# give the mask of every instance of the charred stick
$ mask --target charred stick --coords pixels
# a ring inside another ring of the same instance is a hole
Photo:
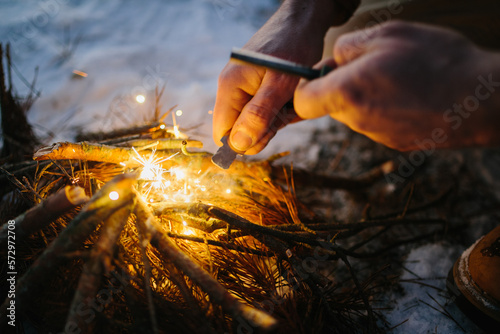
[[[215,246],[244,253],[252,254],[254,255],[267,257],[271,255],[267,252],[256,249],[241,246],[231,243],[226,243],[214,240],[188,235],[177,234],[170,232],[166,232],[166,235],[170,237],[170,238],[187,240],[199,243],[203,243],[205,242],[212,246]]]
[[[162,203],[156,203],[149,205],[153,208],[155,216],[162,216],[177,217],[177,220],[182,221],[186,221],[189,227],[195,228],[204,232],[211,233],[216,230],[227,227],[227,223],[221,220],[213,218],[205,211],[199,209],[198,204],[174,205]]]
[[[88,318],[80,316],[81,305],[85,305],[90,306],[92,302],[96,297],[98,290],[100,289],[103,273],[111,271],[111,261],[117,241],[131,211],[130,206],[126,206],[119,209],[105,221],[101,230],[101,234],[90,254],[90,258],[83,267],[76,291],[71,304],[66,322],[66,328],[77,326],[81,332],[88,333],[92,332],[95,322],[88,322]]]
[[[231,225],[240,229],[259,233],[264,235],[268,235],[290,242],[297,242],[315,246],[326,247],[332,251],[340,250],[345,251],[339,247],[327,241],[319,240],[316,235],[306,236],[279,230],[265,226],[255,224],[235,214],[223,209],[208,205],[198,204],[200,208],[208,211],[208,213],[226,222]]]
[[[78,214],[30,267],[26,273],[19,279],[17,285],[16,306],[20,312],[28,306],[30,299],[40,291],[42,291],[46,283],[50,278],[52,274],[65,259],[63,255],[77,250],[82,246],[84,242],[97,227],[100,222],[105,220],[120,208],[130,205],[134,197],[132,191],[133,186],[136,178],[129,174],[123,174],[116,177],[101,188]],[[7,319],[6,314],[9,300],[7,297],[0,307],[0,323],[2,323]]]
[[[322,298],[322,294],[320,287],[326,286],[329,281],[323,276],[313,271],[307,270],[305,269],[303,264],[300,259],[296,256],[290,248],[288,244],[282,241],[269,236],[265,236],[261,237],[257,237],[265,245],[275,252],[278,256],[282,258],[286,258],[290,264],[296,276],[296,280],[300,282],[300,280],[306,282],[309,287],[316,293],[318,297]]]
[[[48,225],[63,214],[76,206],[80,205],[89,200],[85,193],[83,188],[76,186],[67,186],[56,193],[50,196],[40,203],[14,219],[15,223],[15,229],[17,241],[24,239]],[[7,244],[8,234],[7,223],[0,229],[0,245],[1,249],[5,249],[4,244]]]
[[[228,313],[232,315],[235,320],[241,317],[253,325],[267,331],[272,330],[277,324],[277,320],[264,312],[244,304],[232,295],[216,280],[182,251],[179,248],[170,238],[161,232],[161,228],[156,221],[155,217],[145,202],[138,195],[138,203],[136,207],[137,222],[144,225],[151,235],[151,243],[160,253],[171,261],[179,269],[202,288],[211,298],[213,302],[219,305]]]
[[[446,220],[438,218],[388,218],[386,219],[375,219],[350,223],[333,223],[311,224],[305,225],[310,229],[316,231],[342,231],[342,230],[359,232],[364,229],[385,226],[391,226],[411,224],[416,225],[420,224],[425,225],[445,224]],[[273,226],[274,229],[293,232],[302,230],[301,226],[293,224],[288,224],[282,225]]]

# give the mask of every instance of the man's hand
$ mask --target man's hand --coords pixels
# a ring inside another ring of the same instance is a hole
[[[333,62],[339,67],[323,78],[311,81],[301,81],[295,93],[294,104],[298,115],[303,118],[313,118],[328,115],[344,123],[354,130],[390,147],[401,150],[411,150],[421,148],[417,143],[433,138],[434,134],[441,133],[434,147],[454,147],[500,143],[497,129],[500,124],[499,107],[500,79],[498,68],[498,55],[481,50],[460,35],[450,30],[425,25],[405,23],[395,21],[366,30],[354,32],[341,37],[334,46],[333,58],[318,65]]]
[[[213,140],[219,144],[221,137],[231,130],[229,142],[234,149],[245,154],[255,154],[262,150],[280,127],[293,120],[296,116],[293,110],[283,110],[283,106],[293,98],[293,94],[299,80],[297,77],[280,73],[260,67],[231,61],[224,68],[219,78],[213,122]],[[281,7],[270,19],[249,41],[244,48],[289,60],[306,65],[311,65],[317,62],[321,57],[324,34],[333,21],[335,6],[333,0],[287,0]]]

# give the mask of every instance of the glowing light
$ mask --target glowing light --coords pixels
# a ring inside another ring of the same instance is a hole
[[[175,112],[176,116],[180,116],[179,117],[183,115],[183,111],[179,109],[180,110],[178,110]]]
[[[165,129],[166,127],[166,125],[165,124],[161,124],[160,127],[160,129]]]
[[[187,226],[187,222],[185,221],[184,221],[181,223],[185,226]]]
[[[118,199],[119,197],[119,193],[117,191],[113,191],[109,193],[109,198],[114,201]]]
[[[118,163],[120,164],[120,165],[125,167],[127,165],[123,162]]]
[[[186,175],[185,171],[179,168],[177,168],[172,170],[173,173],[177,179],[183,179],[187,176]]]
[[[136,99],[137,102],[141,104],[145,102],[146,99],[144,95],[140,94],[138,95],[137,95],[135,99]]]
[[[193,235],[194,233],[195,232],[191,229],[185,229],[184,234],[185,235]]]
[[[170,181],[167,183],[163,176],[167,172],[163,167],[162,169],[161,163],[165,161],[170,159],[180,153],[176,153],[168,157],[160,158],[156,157],[155,153],[156,151],[154,149],[147,159],[143,157],[133,148],[132,148],[138,157],[132,157],[143,166],[140,174],[138,178],[147,181],[143,187],[144,190],[143,195],[147,197],[151,190],[154,189],[163,190],[170,185]]]
[[[231,189],[227,188],[229,189],[226,189],[226,193],[229,194],[231,193]]]
[[[173,130],[174,128],[174,135],[177,139],[178,137],[179,139],[180,135],[179,129],[177,125],[174,125]]]
[[[155,166],[148,163],[149,164],[145,164],[143,170],[141,171],[140,178],[146,180],[151,180],[155,179],[156,174],[154,170]]]
[[[87,77],[88,75],[88,74],[82,71],[77,70],[73,70],[73,73],[76,75],[83,77]]]

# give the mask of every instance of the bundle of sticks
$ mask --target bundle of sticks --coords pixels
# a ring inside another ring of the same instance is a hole
[[[443,220],[409,219],[399,213],[353,222],[326,222],[302,205],[295,196],[295,182],[309,182],[315,175],[299,170],[295,179],[290,169],[272,166],[272,160],[248,163],[236,161],[227,172],[211,164],[211,155],[197,150],[203,145],[198,141],[178,138],[163,124],[154,123],[127,132],[111,133],[97,142],[59,143],[39,149],[34,155],[35,162],[23,164],[20,168],[2,169],[4,177],[14,185],[19,199],[30,201],[32,208],[9,220],[15,222],[18,261],[24,261],[18,272],[16,308],[22,323],[46,331],[87,332],[207,332],[342,332],[363,329],[377,330],[377,314],[371,308],[370,279],[361,281],[350,263],[351,259],[371,258],[384,250],[366,252],[359,251],[370,239],[344,247],[337,242],[357,236],[364,231],[378,230],[405,224],[443,224]],[[351,188],[367,186],[392,168],[385,164],[356,178],[320,178],[324,186]],[[4,257],[10,226],[5,224],[0,232],[0,249]],[[7,328],[6,322],[10,300],[7,296],[0,309],[2,328]],[[344,278],[338,272],[340,263],[347,269]],[[31,174],[31,181],[22,175]]]

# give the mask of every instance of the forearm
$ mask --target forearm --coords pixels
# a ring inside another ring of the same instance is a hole
[[[285,0],[282,5],[282,9],[292,14],[304,15],[312,19],[312,21],[317,25],[318,31],[322,32],[323,35],[332,26],[340,25],[344,23],[349,19],[360,4],[361,0]]]
[[[312,65],[318,61],[321,57],[323,45],[324,37],[327,31],[332,25],[343,23],[352,13],[346,14],[348,12],[340,2],[352,3],[351,8],[357,8],[357,0],[285,0],[281,6],[256,34],[252,37],[245,47],[253,50],[298,62],[308,65]]]

